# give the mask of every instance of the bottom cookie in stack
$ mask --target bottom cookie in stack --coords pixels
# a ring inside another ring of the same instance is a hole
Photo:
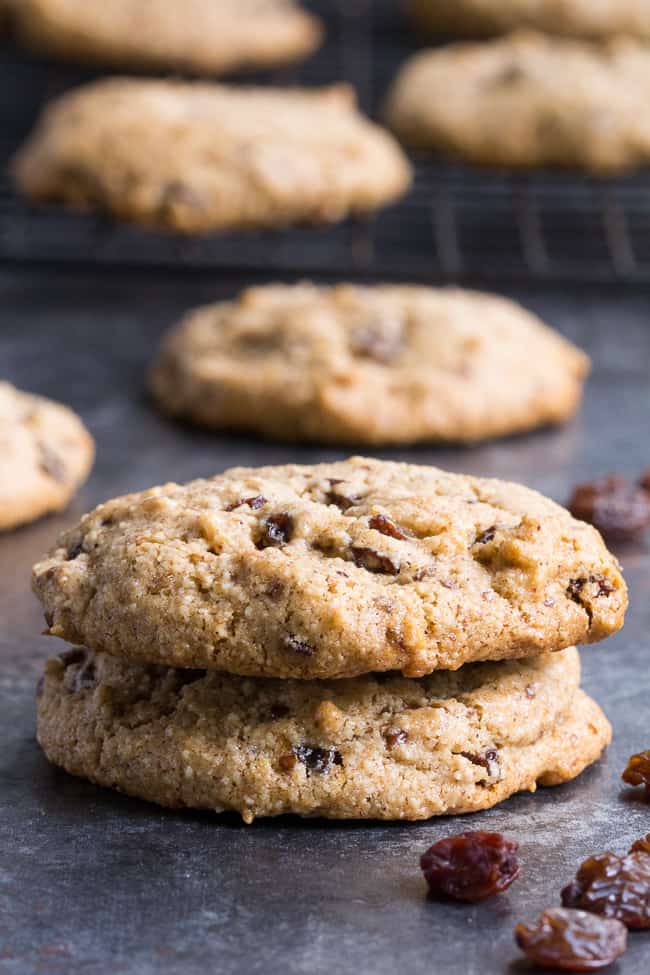
[[[442,813],[462,813],[488,808],[519,791],[566,782],[597,759],[611,739],[610,725],[597,704],[580,689],[580,660],[575,648],[531,659],[466,665],[456,672],[439,671],[426,678],[410,679],[394,674],[328,681],[309,681],[238,677],[205,670],[185,670],[134,664],[76,647],[47,662],[38,700],[38,740],[50,760],[73,774],[165,806],[237,811],[249,824],[256,817],[287,813],[335,818],[420,820]]]

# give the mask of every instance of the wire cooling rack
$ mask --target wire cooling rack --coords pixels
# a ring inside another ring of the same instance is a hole
[[[33,207],[16,197],[5,174],[0,179],[0,261],[114,265],[271,270],[279,273],[356,272],[379,276],[448,278],[535,278],[595,281],[624,280],[650,283],[650,171],[620,179],[603,181],[572,174],[538,171],[528,174],[485,171],[425,158],[415,159],[415,186],[406,198],[371,219],[322,229],[302,228],[276,232],[217,235],[196,239],[155,233],[55,206]],[[328,39],[319,53],[300,67],[267,75],[262,80],[277,84],[323,84],[345,78],[355,86],[363,109],[377,115],[384,94],[399,65],[418,45],[395,0],[316,0],[308,4],[326,21]],[[44,101],[98,73],[34,59],[17,51],[8,41],[0,53],[0,115],[3,119],[0,153],[3,163],[26,135]]]

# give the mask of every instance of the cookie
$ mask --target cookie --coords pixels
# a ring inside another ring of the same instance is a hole
[[[601,45],[523,32],[488,42],[454,44],[444,48],[421,52],[407,61],[389,92],[385,113],[391,127],[409,144],[424,149],[433,149],[475,164],[519,167],[552,166],[576,167],[602,174],[624,170],[650,161],[650,46],[630,40],[618,40]]]
[[[352,89],[345,85],[315,90],[229,87],[204,82],[110,79],[91,84],[65,95],[47,109],[29,140],[14,162],[14,175],[20,190],[35,200],[57,200],[80,206],[100,208],[119,218],[190,233],[241,228],[277,227],[297,222],[325,223],[373,210],[400,196],[410,183],[410,166],[391,136],[359,114]]]
[[[322,35],[320,21],[290,0],[109,0],[21,0],[14,9],[18,37],[39,52],[75,61],[92,62],[122,67],[180,70],[198,74],[217,74],[239,69],[282,65],[305,57],[317,47]]]
[[[566,420],[577,408],[589,362],[585,355],[518,305],[496,296],[454,290],[409,286],[358,287],[350,285],[325,288],[304,284],[250,288],[236,299],[192,312],[166,339],[150,379],[153,393],[165,411],[214,428],[247,430],[282,439],[351,443],[412,443],[418,441],[475,441]]]
[[[5,382],[0,382],[0,530],[5,530],[32,521],[45,514],[63,509],[86,478],[91,468],[94,456],[93,440],[78,417],[68,408],[45,398],[22,392]]]
[[[596,39],[622,34],[642,38],[650,38],[650,7],[647,0],[543,0],[410,0],[410,10],[417,23],[428,32],[474,36],[498,34],[522,27],[535,28],[548,33]]]
[[[38,740],[50,760],[75,775],[166,806],[238,811],[245,820],[288,813],[336,818],[417,819],[489,808],[519,790],[535,790],[537,784],[558,784],[574,777],[599,756],[611,738],[610,726],[597,705],[578,689],[579,663],[575,648],[527,662],[471,665],[456,673],[441,673],[418,681],[390,675],[331,682],[310,682],[246,679],[221,674],[138,666],[76,648],[48,661],[38,703]]]
[[[412,677],[478,660],[524,657],[602,639],[621,627],[628,596],[619,568],[596,530],[537,493],[518,485],[444,472],[434,468],[359,458],[321,465],[233,469],[221,475],[182,486],[171,484],[102,504],[61,536],[54,551],[34,568],[34,585],[52,635],[117,655],[173,666],[217,669],[245,675],[310,678],[349,677],[375,671],[398,670]]]

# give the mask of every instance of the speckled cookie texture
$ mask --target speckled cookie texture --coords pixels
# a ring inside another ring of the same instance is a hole
[[[650,39],[650,6],[647,0],[410,0],[409,7],[418,24],[428,31],[464,35],[486,35],[497,34],[521,27],[535,28],[548,33],[589,38],[606,38],[620,34]]]
[[[39,51],[76,61],[102,63],[120,67],[178,69],[200,74],[216,74],[244,68],[277,66],[304,57],[316,49],[322,33],[319,21],[291,0],[109,0],[19,0],[15,7],[16,28],[20,38]]]
[[[306,283],[295,286],[252,287],[234,300],[195,310],[168,334],[151,375],[153,393],[166,411],[214,428],[243,429],[282,439],[350,443],[410,443],[423,440],[470,441],[516,432],[567,419],[578,406],[589,363],[585,355],[518,305],[497,296],[455,290],[408,286],[357,287],[348,284],[325,289]]]
[[[575,648],[526,662],[475,665],[416,681],[392,675],[331,682],[258,680],[211,673],[140,666],[75,648],[48,662],[38,704],[38,738],[49,759],[73,774],[167,806],[239,811],[245,820],[285,813],[340,818],[421,819],[447,812],[466,812],[487,808],[520,790],[534,790],[537,783],[552,785],[571,779],[599,756],[610,738],[610,726],[597,705],[578,689],[579,663]]]
[[[19,391],[7,382],[0,382],[0,530],[6,530],[31,521],[45,514],[64,508],[90,471],[94,455],[93,440],[78,417],[67,407],[42,397]]]
[[[311,678],[346,677],[376,671],[399,670],[411,678],[478,660],[520,658],[602,639],[621,627],[628,597],[618,565],[595,530],[536,492],[514,484],[443,472],[434,468],[359,458],[331,464],[233,469],[216,477],[182,486],[172,484],[102,504],[61,537],[50,555],[34,567],[34,583],[51,634],[98,650],[171,666],[212,668],[245,675]]]
[[[650,46],[630,40],[618,40],[599,45],[521,31],[493,41],[455,44],[415,55],[405,64],[389,93],[385,113],[390,125],[405,141],[419,148],[437,150],[477,164],[518,167],[549,166],[579,167],[597,173],[618,172],[650,161]]]
[[[295,222],[320,223],[334,222],[350,214],[369,212],[396,199],[410,186],[410,166],[391,135],[359,114],[352,89],[345,85],[319,89],[246,88],[207,83],[120,78],[99,81],[67,94],[46,109],[34,132],[13,162],[17,186],[33,200],[61,200],[73,205],[99,208],[116,217],[188,233],[228,229],[284,226]]]

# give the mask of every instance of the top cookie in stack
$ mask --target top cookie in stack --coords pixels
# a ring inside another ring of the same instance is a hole
[[[596,531],[532,490],[514,484],[447,473],[433,468],[355,458],[331,464],[240,469],[183,486],[172,484],[102,504],[62,537],[54,551],[34,569],[34,584],[45,610],[50,633],[99,651],[173,667],[212,668],[243,675],[310,678],[338,678],[394,669],[415,678],[439,669],[456,669],[471,661],[521,658],[603,639],[622,625],[628,595],[617,564]]]

